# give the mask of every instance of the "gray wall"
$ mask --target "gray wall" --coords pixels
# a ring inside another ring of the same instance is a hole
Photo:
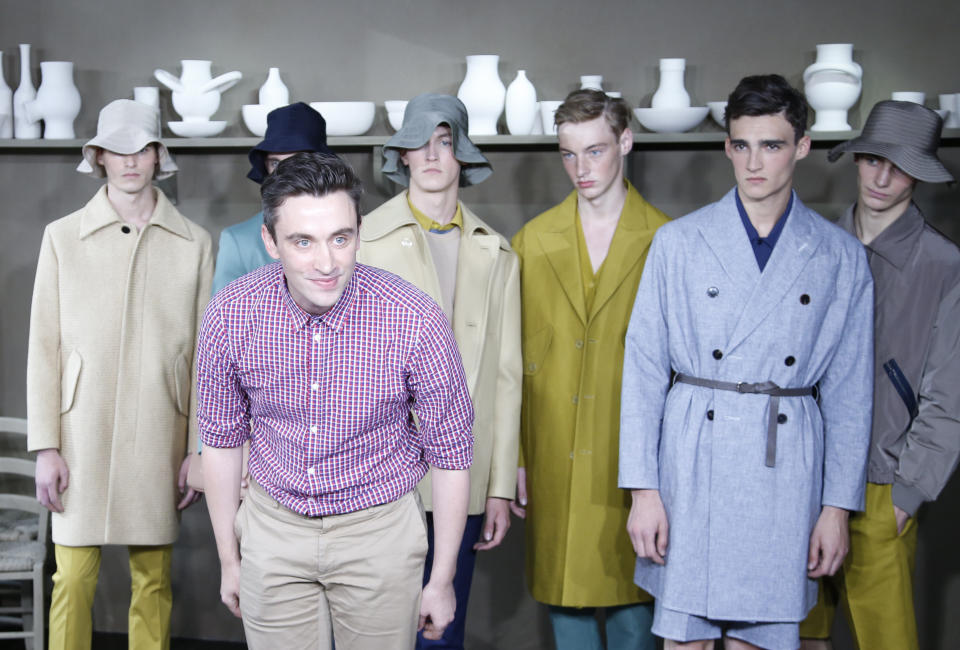
[[[231,120],[225,136],[245,136],[238,107],[253,102],[270,66],[279,66],[294,101],[403,99],[425,91],[455,92],[464,75],[466,53],[499,53],[501,78],[507,83],[524,67],[542,99],[563,98],[582,74],[603,73],[607,89],[620,89],[633,105],[647,105],[657,83],[657,59],[668,55],[688,58],[686,85],[695,103],[724,98],[739,78],[748,73],[780,72],[797,85],[819,42],[852,42],[865,72],[862,100],[850,115],[857,128],[874,102],[895,90],[924,90],[929,96],[957,90],[959,4],[878,0],[792,2],[677,0],[671,3],[605,2],[461,2],[449,0],[356,0],[350,3],[258,2],[251,0],[170,0],[150,4],[103,0],[83,2],[0,0],[0,38],[4,74],[11,87],[19,81],[16,43],[32,42],[35,83],[40,60],[73,60],[84,104],[77,122],[78,137],[93,136],[98,108],[111,99],[131,96],[133,85],[153,85],[152,70],[159,67],[178,74],[180,58],[212,58],[215,74],[237,69],[246,77],[225,94],[216,118]],[[36,256],[44,224],[77,208],[94,193],[97,184],[73,171],[80,152],[0,150],[0,288],[0,414],[25,415],[24,374],[29,305]],[[522,525],[516,523],[504,547],[480,557],[469,613],[471,648],[540,648],[552,645],[543,609],[531,601],[522,582]],[[960,505],[960,486],[955,480],[938,502],[922,512],[917,578],[918,615],[924,648],[959,647],[960,565],[953,550],[959,533],[953,514]],[[509,236],[535,214],[560,200],[570,189],[555,153],[539,149],[489,149],[496,172],[490,180],[463,193],[464,200]],[[218,565],[203,505],[188,510],[175,557],[175,636],[240,639],[241,628],[218,603]],[[729,166],[718,146],[643,149],[633,154],[631,178],[649,200],[675,217],[717,198],[733,183]],[[244,178],[248,166],[242,151],[228,150],[179,150],[177,190],[181,210],[214,233],[257,210],[257,187]],[[796,182],[802,199],[832,218],[853,198],[854,176],[849,161],[828,166],[823,145],[800,168]],[[124,553],[108,551],[95,611],[98,630],[124,630],[128,592]],[[917,198],[931,219],[954,239],[960,239],[957,191],[944,187],[921,187]],[[356,147],[346,157],[372,182],[372,153]],[[955,135],[942,154],[947,166],[960,174],[960,143]],[[364,204],[369,210],[388,197],[371,184]],[[373,133],[388,133],[381,107]],[[174,119],[166,91],[162,100],[165,119]]]

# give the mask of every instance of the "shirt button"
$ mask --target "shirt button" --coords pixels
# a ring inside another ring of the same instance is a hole
[[[320,343],[322,338],[320,333],[315,333],[313,337],[314,341]]]
[[[315,391],[319,390],[319,383],[317,382],[315,382],[311,384],[311,388],[314,392]]]
[[[310,425],[310,432],[314,434],[318,433],[318,428],[316,425],[312,425],[311,427]]]
[[[789,367],[790,366],[794,365],[796,359],[792,356],[787,356],[784,361],[785,365]]]
[[[579,396],[576,395],[572,396],[572,402],[573,404],[577,404],[578,402],[578,397]]]
[[[121,232],[125,234],[129,234],[131,232],[131,228],[127,225],[123,225],[121,228]]]
[[[536,364],[532,363],[531,363],[527,365],[528,372],[532,372],[531,373],[535,371],[537,367]]]
[[[577,349],[581,349],[583,346],[583,341],[581,340],[576,340],[575,342],[575,346]]]
[[[800,297],[800,302],[802,305],[806,305],[810,303],[810,296],[807,294],[802,294]]]
[[[780,424],[784,424],[786,423],[788,419],[786,415],[782,413],[779,413],[777,417],[777,422]]]
[[[314,467],[311,467],[307,469],[307,471],[308,475],[313,476],[315,475],[316,471]]]
[[[714,412],[712,409],[707,411],[706,416],[708,420],[713,421],[714,419]]]
[[[718,360],[722,359],[723,355],[722,351],[718,349],[714,349],[716,350],[713,350],[712,355],[714,359]]]

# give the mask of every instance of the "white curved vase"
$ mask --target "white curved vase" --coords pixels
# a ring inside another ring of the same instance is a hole
[[[497,121],[504,108],[506,90],[498,74],[499,55],[472,55],[466,57],[467,65],[467,72],[457,94],[467,109],[469,122],[468,135],[497,135]]]
[[[21,73],[19,86],[13,95],[14,127],[14,137],[21,139],[38,139],[41,134],[41,127],[38,121],[29,119],[25,107],[26,103],[34,100],[37,94],[32,83],[30,65],[30,44],[19,44]]]
[[[81,96],[73,81],[74,62],[50,61],[40,63],[41,71],[41,83],[36,95],[36,99],[25,104],[27,118],[44,121],[43,139],[73,139],[75,135],[73,123],[80,111],[81,105]]]
[[[221,93],[233,86],[243,77],[239,71],[228,72],[213,79],[211,73],[211,60],[181,60],[182,72],[179,79],[168,72],[158,69],[154,71],[154,77],[172,91],[172,102],[177,113],[187,122],[207,121],[218,109],[221,98]]]
[[[12,99],[13,91],[7,84],[3,73],[2,60],[2,52],[0,52],[0,138],[8,139],[13,137],[13,116]]]
[[[539,118],[536,92],[535,88],[526,76],[525,70],[519,70],[517,76],[507,89],[505,99],[505,108],[507,128],[511,135],[529,135],[533,132],[535,124]]]
[[[662,58],[659,63],[660,71],[660,83],[651,100],[651,108],[690,108],[690,98],[684,86],[685,58]]]
[[[860,95],[862,87],[862,67],[853,61],[853,44],[817,44],[817,60],[806,69],[803,74],[805,95],[810,106],[815,110],[816,119],[810,131],[846,131],[852,129],[847,120],[847,113],[856,102]]]
[[[272,109],[288,105],[289,103],[289,90],[280,78],[279,68],[271,67],[269,70],[266,82],[260,87],[258,97],[260,106],[266,106]]]

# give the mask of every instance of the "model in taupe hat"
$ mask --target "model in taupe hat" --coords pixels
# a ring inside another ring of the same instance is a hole
[[[160,137],[160,123],[158,110],[150,105],[126,99],[119,99],[108,104],[100,111],[96,136],[85,144],[82,149],[83,159],[76,170],[100,179],[106,176],[103,166],[96,161],[100,151],[105,150],[118,154],[135,154],[149,144],[155,144],[157,155],[157,167],[154,179],[161,180],[170,176],[179,169]]]
[[[839,219],[838,224],[862,242],[874,281],[874,386],[870,454],[867,471],[866,510],[850,516],[850,554],[842,572],[821,587],[821,592],[837,596],[822,598],[801,627],[805,650],[827,648],[838,598],[847,609],[857,647],[917,649],[918,641],[913,599],[913,572],[917,540],[916,513],[923,503],[936,499],[960,458],[957,442],[960,435],[960,315],[960,248],[927,223],[913,198],[917,182],[952,182],[953,176],[936,156],[943,121],[935,112],[915,103],[883,100],[874,106],[859,136],[832,149],[828,159],[835,161],[845,152],[853,153],[858,177],[858,198]]]

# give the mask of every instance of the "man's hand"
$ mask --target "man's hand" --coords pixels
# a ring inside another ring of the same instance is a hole
[[[494,548],[502,542],[510,526],[510,500],[494,497],[487,497],[485,507],[485,515],[483,531],[483,542],[474,543],[473,549],[477,551],[489,550]]]
[[[220,590],[221,600],[235,617],[241,618],[241,614],[239,603],[240,567],[239,562],[231,562],[225,563],[221,562],[221,585]]]
[[[39,502],[50,511],[60,513],[64,511],[60,496],[69,486],[69,469],[56,448],[38,450],[37,455],[35,476],[36,488],[36,496]]]
[[[894,505],[894,509],[897,526],[897,535],[901,535],[910,517],[909,513]]]
[[[664,507],[657,489],[632,490],[632,504],[627,523],[627,530],[637,556],[641,558],[646,558],[660,565],[664,565],[668,541],[668,522]]]
[[[456,600],[452,581],[437,585],[432,579],[423,589],[422,593],[418,631],[422,629],[424,638],[431,640],[439,640],[443,633],[454,617],[456,606]]]
[[[517,468],[517,498],[509,503],[510,509],[515,516],[523,519],[526,515],[526,508],[528,501],[527,490],[526,471],[524,467]]]
[[[808,577],[817,578],[827,575],[834,575],[841,566],[849,548],[849,532],[848,525],[849,511],[831,506],[824,506],[816,523],[810,539],[808,559]]]
[[[183,461],[180,467],[178,481],[178,486],[180,493],[183,497],[177,505],[177,510],[183,510],[200,499],[202,493],[195,490],[187,485],[187,479],[190,463],[196,461],[196,453],[190,453]]]

